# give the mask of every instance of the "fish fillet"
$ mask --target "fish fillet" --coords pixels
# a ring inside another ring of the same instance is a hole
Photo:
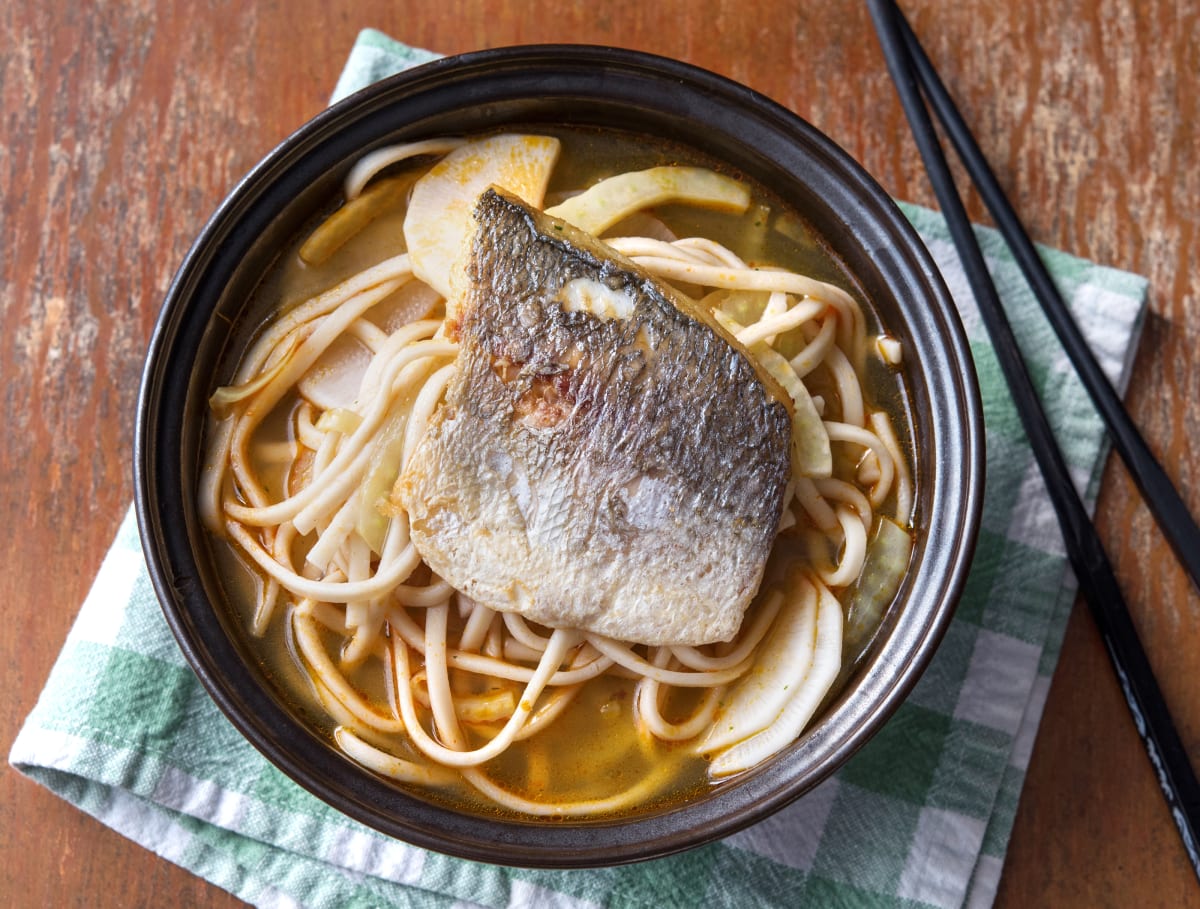
[[[436,415],[392,493],[409,515],[413,541],[431,568],[455,587],[485,605],[549,626],[578,628],[626,641],[649,644],[699,644],[731,639],[757,589],[779,524],[789,469],[790,421],[783,391],[756,369],[739,345],[696,310],[591,236],[490,189],[480,196],[456,331],[461,343],[457,372]]]

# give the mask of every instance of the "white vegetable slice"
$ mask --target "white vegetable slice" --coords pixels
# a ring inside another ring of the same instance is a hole
[[[857,652],[878,627],[885,611],[891,603],[908,568],[913,549],[913,541],[909,532],[888,518],[880,515],[877,531],[868,548],[865,563],[858,579],[847,591],[847,616],[845,633],[849,653]]]
[[[519,198],[535,208],[541,208],[551,172],[559,154],[560,141],[552,137],[514,134],[502,134],[467,143],[452,151],[414,184],[404,225],[404,233],[414,274],[447,299],[448,315],[453,303],[453,275],[467,239],[474,234],[473,212],[478,196],[490,186],[495,186]]]
[[[354,337],[344,334],[334,340],[297,383],[297,388],[302,396],[322,410],[349,409],[353,407],[364,375],[371,360],[371,351]]]
[[[786,358],[760,340],[748,347],[749,353],[782,387],[793,401],[792,428],[792,465],[794,475],[804,477],[829,477],[832,473],[832,456],[830,436],[811,395]],[[719,324],[740,340],[741,334],[747,328],[716,308],[711,314]]]
[[[840,603],[820,581],[813,581],[817,591],[816,645],[811,666],[803,681],[774,722],[764,730],[720,753],[710,764],[709,772],[712,777],[727,776],[753,767],[780,751],[798,738],[805,728],[836,678],[841,664],[843,617]]]
[[[585,231],[597,236],[623,219],[643,209],[671,202],[679,202],[741,213],[748,208],[750,201],[749,189],[738,181],[704,168],[671,166],[663,166],[641,171],[628,172],[601,181],[585,191],[545,211],[552,217],[560,218]]]
[[[775,378],[791,397],[794,404],[792,442],[793,469],[796,475],[814,478],[828,477],[832,475],[832,458],[830,437],[814,400],[803,383],[796,375],[787,359],[765,344],[760,343],[750,346],[751,354],[756,357],[765,370]]]
[[[709,733],[700,743],[698,751],[708,753],[727,748],[760,732],[777,719],[787,702],[803,681],[812,663],[816,640],[817,592],[810,582],[800,580],[790,600],[781,610],[750,671],[739,680],[726,700]]]
[[[439,298],[437,292],[420,281],[410,281],[367,313],[368,318],[389,335],[401,328],[429,316]]]

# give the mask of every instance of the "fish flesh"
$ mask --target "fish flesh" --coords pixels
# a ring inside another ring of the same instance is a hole
[[[698,304],[664,286],[592,236],[490,188],[480,196],[474,211],[476,229],[466,252],[466,279],[449,331],[461,342],[456,371],[440,407],[397,481],[392,498],[408,513],[413,542],[433,571],[477,602],[552,627],[578,628],[628,642],[656,645],[702,644],[732,639],[759,585],[780,521],[789,474],[791,419],[786,392]]]

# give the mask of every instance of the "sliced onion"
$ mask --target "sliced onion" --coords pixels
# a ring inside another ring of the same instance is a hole
[[[679,202],[741,213],[746,210],[750,202],[750,191],[741,182],[704,168],[665,166],[621,174],[601,181],[585,191],[547,210],[546,214],[563,220],[597,237],[613,225],[640,210],[664,203]]]

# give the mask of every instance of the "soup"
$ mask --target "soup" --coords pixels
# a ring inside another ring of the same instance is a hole
[[[760,188],[683,149],[615,134],[541,128],[532,133],[421,143],[374,152],[347,178],[347,200],[298,240],[263,280],[254,311],[268,314],[250,333],[230,383],[214,391],[200,503],[253,646],[279,685],[351,759],[426,796],[474,811],[545,817],[603,817],[665,805],[756,766],[795,741],[847,676],[890,602],[910,558],[913,497],[901,349],[855,296],[855,283],[802,220]],[[619,465],[613,509],[620,533],[575,533],[611,503],[585,494]],[[497,394],[504,425],[481,427],[474,398],[485,385]],[[633,395],[591,361],[637,359]],[[597,450],[596,438],[619,440],[564,480],[546,468]],[[554,534],[540,528],[557,484],[571,489]],[[497,454],[518,435],[552,452],[534,466],[519,460],[525,441]],[[571,269],[571,281],[528,264],[527,249]],[[655,446],[699,467],[674,470]],[[588,408],[610,391],[624,409]],[[507,224],[488,245],[486,217]],[[529,245],[504,259],[514,231]],[[666,389],[695,404],[672,409]],[[554,333],[567,340],[538,361]],[[526,315],[552,312],[554,328]]]

